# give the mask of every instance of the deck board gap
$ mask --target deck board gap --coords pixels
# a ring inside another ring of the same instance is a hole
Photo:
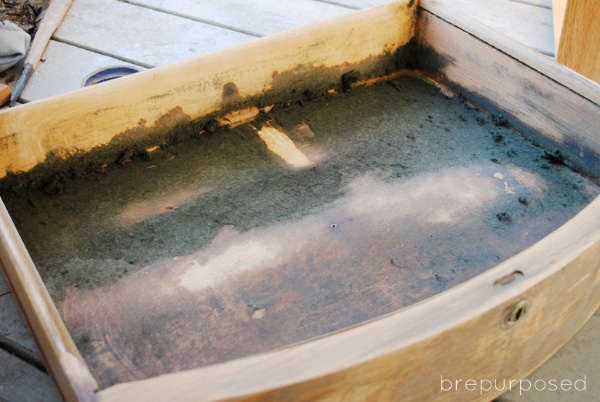
[[[12,340],[6,337],[0,333],[0,349],[18,358],[28,364],[34,367],[43,372],[47,372],[46,368],[41,358]]]
[[[350,9],[355,10],[360,10],[363,8],[359,7],[350,5],[331,0],[313,0],[317,2],[325,3],[333,5]]]
[[[105,51],[97,49],[74,42],[63,38],[53,37],[52,40],[61,43],[99,54],[105,56],[111,57],[115,59],[149,69],[157,67],[154,65],[150,64],[137,60],[121,56],[115,53]]]
[[[551,4],[547,4],[543,3],[541,4],[538,2],[529,1],[525,0],[510,0],[513,1],[513,2],[525,4],[542,8],[551,9],[553,9],[552,8]]]
[[[236,27],[231,25],[219,23],[215,21],[205,19],[169,10],[163,8],[141,3],[134,0],[116,0],[119,2],[128,4],[163,13],[205,24],[229,30],[248,35],[256,37],[261,37],[266,36],[259,33],[244,29]]]
[[[0,401],[6,401],[10,402],[17,401],[46,401],[48,402],[61,400],[48,374],[34,366],[27,363],[10,353],[0,349]]]

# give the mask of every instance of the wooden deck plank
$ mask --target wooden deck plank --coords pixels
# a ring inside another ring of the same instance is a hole
[[[498,0],[444,0],[447,4],[476,20],[523,44],[549,56],[554,56],[554,44],[553,15],[551,9],[531,5],[514,1]]]
[[[119,65],[133,65],[114,58],[56,41],[51,40],[44,54],[45,62],[40,63],[22,94],[21,99],[26,102],[38,100],[75,90],[80,88],[85,78],[90,74],[104,67]]]
[[[361,9],[379,5],[391,2],[392,0],[321,0],[329,3],[343,5],[354,8]],[[552,0],[501,0],[502,2],[507,3],[519,3],[541,7],[548,8],[552,9]],[[489,0],[472,0],[475,2],[485,4]],[[453,0],[443,0],[450,4]],[[510,4],[505,4],[506,7],[510,7]]]
[[[62,24],[53,37],[57,40],[68,43],[106,55],[147,67],[159,66],[207,53],[249,41],[256,37],[249,35],[221,28],[114,0],[76,0]]]
[[[3,275],[2,276],[0,271],[0,295],[4,295],[9,292],[10,292],[10,289]]]
[[[0,350],[0,400],[9,402],[36,401],[61,401],[48,374],[26,363],[17,357],[1,349]]]
[[[239,31],[251,33],[257,36],[264,36],[307,25],[349,13],[352,9],[331,4],[312,0],[264,0],[257,2],[250,2],[246,0],[209,1],[203,0],[191,0],[184,2],[165,2],[161,0],[120,0],[128,3],[176,14],[199,21],[205,21],[222,26],[226,26]]]
[[[43,361],[29,330],[20,312],[13,296],[10,294],[0,297],[0,345],[10,351],[31,362],[38,367],[43,367]]]
[[[139,54],[154,54],[154,59],[165,56],[164,52],[153,47],[153,39],[133,44],[133,49],[127,49],[126,42],[141,37],[144,29],[151,29],[147,15],[153,17],[149,20],[157,21],[163,17],[174,24],[179,21],[219,30],[221,28],[206,26],[200,23],[113,0],[77,0],[59,32],[59,37],[76,45],[72,46],[55,41],[51,42],[44,56],[45,62],[41,64],[21,96],[24,101],[38,100],[77,89],[86,75],[102,67],[129,63],[117,58],[106,56],[100,53],[113,54],[118,57],[144,64],[143,60],[157,62]],[[269,32],[275,29],[286,29],[275,20],[283,16],[282,21],[298,24],[318,17],[310,8],[326,5],[318,10],[333,12],[351,12],[352,10],[317,1],[302,0],[302,7],[293,5],[296,15],[292,17],[274,2],[276,9],[271,11],[261,2],[251,4],[245,0],[230,0],[228,4],[235,4],[235,8],[224,9],[221,3],[195,0],[189,5],[181,2],[162,4],[157,0],[131,0],[148,6],[168,8],[170,12],[178,12],[201,18],[212,18],[213,22],[236,25],[238,29],[254,29],[259,21],[260,32]],[[450,4],[462,10],[468,10],[470,16],[483,22],[525,45],[540,45],[542,53],[554,54],[551,10],[509,0],[445,0]],[[357,8],[364,8],[388,2],[388,0],[342,0],[333,2]],[[110,3],[110,9],[103,10],[99,21],[89,17],[93,10],[87,10],[87,3],[101,8]],[[139,26],[143,28],[127,28],[118,32],[113,27],[119,21],[130,21],[129,26]],[[179,57],[185,57],[189,48],[182,42],[172,48],[179,48]],[[108,45],[110,41],[122,42],[115,51]],[[552,2],[548,0],[533,0],[528,2],[547,5]],[[165,41],[170,37],[165,32],[161,47],[170,47]],[[131,18],[139,9],[144,18]],[[114,10],[120,11],[116,18],[109,17]],[[96,52],[83,49],[76,46],[92,47]],[[95,45],[99,41],[103,41],[106,36],[107,44]],[[175,36],[170,36],[173,42],[181,41]],[[253,36],[247,35],[243,40],[252,40]],[[244,35],[237,32],[222,30],[237,35]],[[170,35],[175,35],[179,30],[173,29]],[[546,22],[542,24],[538,23],[537,17]],[[145,21],[139,24],[131,21]],[[260,27],[264,21],[265,29]],[[213,13],[205,16],[204,12]],[[109,25],[103,24],[109,20]]]
[[[394,0],[336,0],[328,1],[328,2],[355,8],[358,9],[363,9],[372,7],[389,3]]]
[[[506,1],[511,1],[520,3],[533,5],[537,6],[551,9],[552,7],[552,0],[503,0]]]
[[[449,5],[459,10],[470,17],[491,27],[519,42],[549,56],[554,56],[554,39],[552,5],[552,0],[442,0]],[[390,0],[335,0],[336,3],[358,8],[366,8],[390,2]]]

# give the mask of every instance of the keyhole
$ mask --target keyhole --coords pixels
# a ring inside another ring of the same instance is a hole
[[[513,306],[508,312],[505,317],[504,322],[505,326],[512,326],[516,324],[520,320],[521,320],[526,313],[528,308],[529,304],[528,300],[522,300]]]

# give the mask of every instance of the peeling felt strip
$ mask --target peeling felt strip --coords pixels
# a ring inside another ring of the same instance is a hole
[[[284,160],[288,164],[296,168],[301,168],[315,165],[295,144],[286,134],[267,123],[261,129],[257,130],[258,134],[267,146],[269,150]]]

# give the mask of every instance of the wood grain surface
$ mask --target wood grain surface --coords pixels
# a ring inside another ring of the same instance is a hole
[[[438,14],[443,12],[443,19],[454,26],[461,27],[468,27],[469,31],[481,41],[489,44],[499,51],[508,55],[538,72],[543,76],[547,77],[566,87],[570,88],[583,97],[596,104],[600,104],[600,87],[596,85],[590,85],[590,80],[577,74],[573,74],[564,69],[562,65],[536,52],[532,52],[530,48],[521,44],[517,38],[498,35],[497,31],[462,13],[454,7],[449,7],[445,1],[429,0],[422,0],[420,4],[430,11],[434,8]]]
[[[552,3],[553,18],[554,24],[554,33],[555,53],[557,56],[559,47],[560,39],[562,33],[562,29],[564,24],[565,14],[568,0],[553,0]]]
[[[144,397],[156,399],[163,394],[170,399],[231,398],[237,401],[294,396],[303,401],[319,398],[372,398],[416,400],[464,400],[465,394],[440,394],[440,378],[522,378],[563,345],[598,307],[600,235],[600,204],[597,200],[578,216],[543,241],[495,268],[426,302],[357,327],[292,347],[219,365],[111,387],[99,393],[101,400],[123,400]],[[538,107],[550,92],[554,101],[571,112],[562,102],[563,97],[575,103],[590,120],[581,126],[568,126],[560,133],[550,130],[547,140],[567,146],[573,142],[580,147],[570,155],[575,161],[578,154],[586,167],[593,169],[596,160],[587,153],[598,154],[598,143],[589,133],[597,124],[598,104],[591,100],[596,95],[593,89],[579,96],[575,90],[581,83],[577,78],[545,64],[541,70],[560,72],[558,81],[523,63],[519,54],[496,51],[511,44],[479,41],[475,32],[468,36],[447,21],[462,19],[434,2],[424,2],[431,15],[423,20],[421,40],[449,63],[432,64],[427,58],[428,71],[485,102],[495,111],[508,111],[508,116],[524,128],[544,130],[549,126],[543,122],[557,113],[553,125],[562,124],[561,111],[545,105],[540,118]],[[67,398],[92,398],[95,387],[62,325],[7,214],[2,210],[1,230],[3,267],[12,283],[56,379]],[[511,70],[498,76],[525,97],[512,96],[524,109],[517,111],[498,99],[502,89],[483,76],[472,79],[467,73],[474,66],[491,66]],[[35,104],[0,115],[8,130],[1,135],[7,145],[26,142],[28,138],[13,135],[27,114],[14,113],[20,110],[35,111]],[[103,96],[142,88],[122,85],[102,86],[111,90],[86,91],[96,103]],[[488,400],[498,393],[493,392],[483,395],[468,394],[471,399]],[[68,107],[82,101],[85,97],[65,96]],[[515,315],[514,305],[525,300],[528,308]],[[455,40],[473,45],[473,50],[457,48]],[[509,283],[504,280],[519,271],[523,276]],[[182,63],[168,73],[183,71],[190,64]],[[170,102],[181,97],[158,91]],[[469,57],[466,67],[452,59]],[[514,84],[515,78],[522,75],[529,81]],[[51,148],[58,140],[45,138]],[[556,294],[569,294],[568,303]],[[492,61],[476,59],[478,52]],[[540,342],[549,333],[553,333],[548,342]],[[517,324],[507,326],[507,316]],[[536,61],[535,57],[523,52],[524,57]],[[107,131],[112,134],[122,121]],[[440,367],[433,377],[431,367]],[[127,98],[136,105],[139,98]],[[372,23],[381,24],[382,20],[372,19]],[[231,59],[215,57],[222,62]],[[451,43],[443,42],[446,35]]]
[[[576,167],[598,176],[600,166],[598,150],[600,139],[595,133],[595,129],[600,123],[598,88],[591,87],[584,96],[574,92],[561,83],[570,78],[565,72],[559,73],[551,60],[539,61],[541,69],[533,68],[524,62],[497,50],[483,39],[457,29],[443,19],[425,10],[419,22],[420,40],[423,48],[419,53],[420,65],[455,90],[469,94],[489,111],[506,115],[515,120],[515,127],[529,133],[541,141],[551,145],[560,144],[564,154]],[[438,6],[437,2],[422,2],[425,9]],[[460,17],[457,13],[453,22],[460,23]],[[540,70],[545,71],[553,75],[540,74]],[[448,15],[452,17],[452,10],[447,9]],[[576,77],[572,80],[577,84],[580,79]],[[444,8],[443,3],[439,3],[440,11]]]
[[[171,124],[196,119],[216,111],[229,109],[237,102],[270,92],[274,93],[272,100],[289,98],[289,94],[284,94],[291,81],[316,91],[339,86],[341,75],[353,69],[368,75],[369,71],[394,63],[394,53],[409,42],[414,32],[414,7],[407,12],[407,1],[368,10],[362,15],[352,14],[323,23],[255,40],[245,46],[214,53],[208,58],[203,58],[199,66],[197,59],[191,59],[157,70],[152,70],[67,94],[48,104],[35,103],[0,113],[0,145],[8,156],[0,161],[0,178],[10,172],[28,171],[45,160],[49,153],[59,157],[65,157],[106,144],[120,134],[138,135],[163,126],[166,118]],[[237,88],[237,96],[227,97],[225,89],[232,86]],[[315,68],[324,69],[317,81],[312,74]],[[298,62],[298,53],[303,55],[302,61]]]
[[[475,1],[471,0],[447,0],[446,3],[472,18],[498,31],[499,36],[509,34],[523,44],[549,56],[554,56],[553,29],[553,16],[550,9],[512,1],[500,0]]]
[[[600,82],[600,31],[597,25],[600,18],[600,10],[597,3],[592,0],[582,0],[578,1],[568,1],[561,33],[557,56],[557,61],[596,82]]]

